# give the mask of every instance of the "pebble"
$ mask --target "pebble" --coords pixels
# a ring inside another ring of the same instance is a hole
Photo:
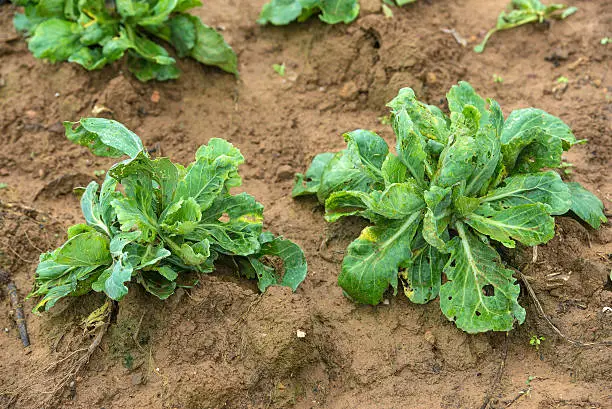
[[[355,98],[358,94],[359,91],[356,84],[352,81],[349,81],[345,83],[340,91],[339,96],[343,99],[347,100],[351,100]]]
[[[277,181],[288,180],[292,179],[295,173],[293,169],[290,165],[281,165],[277,170],[276,175],[276,179]]]
[[[434,344],[435,346],[436,339],[434,335],[431,331],[426,331],[424,335],[425,340],[430,344],[433,346]]]
[[[131,376],[131,381],[132,385],[136,386],[142,384],[142,374],[140,373],[136,373]]]

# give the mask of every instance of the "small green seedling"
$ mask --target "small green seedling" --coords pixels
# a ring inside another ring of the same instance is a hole
[[[318,14],[320,19],[327,24],[332,24],[343,23],[347,24],[355,20],[359,16],[360,6],[358,0],[271,0],[262,8],[258,21],[259,24],[286,25],[294,21],[303,22],[313,15]],[[385,0],[386,4],[402,6],[417,0]],[[383,3],[383,12],[388,17],[392,10]]]
[[[0,182],[0,189],[4,189],[8,188],[8,184],[3,182]]]
[[[530,339],[529,343],[530,343],[531,346],[534,346],[535,350],[538,352],[543,341],[545,341],[545,337],[541,336],[533,335]],[[527,381],[529,382],[532,380],[530,379]]]
[[[577,11],[577,7],[568,7],[562,4],[543,5],[539,0],[512,0],[510,5],[511,9],[509,12],[503,11],[498,17],[495,28],[489,30],[481,43],[474,47],[474,51],[478,53],[483,52],[486,44],[490,37],[496,32],[516,27],[530,23],[541,23],[550,18],[565,19]]]
[[[600,40],[600,44],[605,45],[606,45],[612,42],[612,38],[609,37],[605,37]]]
[[[281,64],[273,64],[272,68],[279,76],[283,77],[285,76],[286,68],[285,64],[283,63]]]
[[[29,36],[28,47],[36,58],[47,59],[52,62],[63,61],[74,62],[89,70],[97,70],[128,54],[128,68],[140,81],[157,80],[161,81],[178,78],[180,73],[175,60],[160,43],[171,44],[179,57],[190,57],[204,64],[216,66],[223,70],[237,75],[237,58],[233,50],[216,30],[202,23],[199,17],[186,13],[188,9],[201,5],[201,0],[121,0],[113,1],[93,0],[13,0],[14,4],[24,7],[24,14],[15,14],[14,27]]]
[[[555,230],[555,217],[571,211],[597,229],[606,219],[601,201],[577,182],[565,183],[554,169],[560,168],[562,153],[579,142],[566,124],[558,118],[539,109],[527,108],[515,110],[505,119],[499,104],[491,99],[484,101],[467,82],[461,82],[446,93],[450,115],[445,115],[439,108],[418,101],[412,88],[405,88],[388,104],[392,113],[392,125],[397,141],[394,153],[385,140],[372,131],[360,129],[345,134],[346,150],[317,154],[306,173],[297,175],[292,196],[315,195],[325,206],[325,220],[334,222],[345,216],[362,216],[370,223],[346,249],[338,281],[345,293],[356,302],[375,305],[381,302],[390,288],[396,293],[400,285],[411,302],[423,304],[439,297],[442,313],[465,332],[507,331],[525,320],[525,311],[518,301],[520,289],[511,269],[502,260],[499,247],[515,248],[518,242],[526,246],[534,246],[552,240]]]
[[[33,312],[46,311],[63,297],[83,295],[92,291],[105,293],[109,300],[120,300],[128,293],[127,283],[135,282],[160,299],[166,299],[184,282],[197,275],[213,272],[216,262],[222,261],[246,277],[258,280],[258,287],[262,292],[272,285],[287,286],[295,290],[306,276],[307,266],[303,251],[293,242],[263,231],[263,206],[247,193],[231,194],[230,189],[240,186],[242,181],[237,168],[245,160],[238,149],[224,139],[214,138],[197,150],[194,161],[185,167],[164,157],[152,159],[138,136],[116,121],[100,118],[85,118],[76,123],[64,122],[68,139],[91,150],[95,155],[109,157],[129,157],[111,166],[101,186],[93,180],[81,196],[81,207],[85,223],[73,225],[67,231],[67,241],[55,250],[41,254],[35,277],[34,290],[27,296],[39,298]],[[95,326],[106,309],[89,316],[87,326]],[[283,276],[275,269],[275,258],[282,260]]]
[[[102,169],[97,169],[99,170],[94,170],[94,172],[93,173],[95,177],[101,177],[105,175],[106,173],[106,171]]]
[[[496,74],[494,74],[493,77],[494,82],[496,83],[500,83],[500,84],[504,82],[504,80],[500,75]]]
[[[558,84],[566,84],[570,81],[569,80],[568,78],[564,76],[561,76],[557,78],[556,81]]]

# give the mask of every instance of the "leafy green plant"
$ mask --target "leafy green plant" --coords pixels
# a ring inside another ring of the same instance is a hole
[[[33,311],[47,310],[63,297],[81,295],[91,291],[104,292],[110,299],[119,300],[129,292],[125,282],[135,281],[143,286],[145,290],[163,300],[175,292],[180,275],[185,272],[212,273],[216,261],[224,261],[237,268],[245,277],[258,279],[258,287],[262,292],[272,285],[288,286],[295,290],[305,277],[307,269],[304,253],[295,243],[263,231],[263,206],[247,193],[231,194],[229,190],[242,184],[237,167],[245,161],[239,150],[223,139],[214,138],[197,150],[195,161],[185,167],[166,158],[152,159],[144,148],[140,138],[118,122],[100,118],[86,118],[77,123],[65,122],[67,139],[89,148],[95,155],[113,157],[130,156],[110,169],[101,187],[94,180],[84,190],[80,204],[86,224],[77,224],[68,229],[68,240],[58,249],[41,255],[35,278],[35,287],[29,297],[42,297]],[[282,278],[272,265],[275,257],[280,258],[284,271]]]
[[[570,81],[569,80],[568,78],[564,76],[561,76],[557,78],[556,81],[558,84],[566,84]]]
[[[497,74],[493,74],[493,81],[500,84],[504,82],[504,81],[503,77]]]
[[[564,19],[575,13],[578,9],[575,7],[568,7],[562,4],[557,4],[545,5],[538,0],[512,0],[510,6],[511,10],[509,12],[503,11],[498,17],[495,28],[489,30],[481,43],[474,47],[475,52],[480,53],[484,51],[485,46],[491,35],[496,32],[516,27],[530,23],[541,23],[550,18]]]
[[[184,12],[189,9],[201,5],[200,0],[118,0],[108,2],[104,0],[15,0],[15,4],[24,6],[25,14],[16,14],[14,21],[16,29],[29,35],[28,46],[36,58],[44,58],[52,62],[67,61],[79,64],[88,70],[98,69],[128,54],[128,68],[140,81],[175,79],[180,75],[175,59],[170,56],[165,48],[159,44],[159,40],[172,44],[179,57],[190,57],[204,64],[216,66],[230,73],[237,74],[237,59],[235,53],[218,32],[201,22],[199,18]]]
[[[373,223],[347,248],[338,281],[348,296],[359,303],[378,304],[390,285],[396,294],[400,281],[407,297],[419,305],[439,297],[442,312],[461,329],[470,333],[511,330],[515,321],[523,322],[526,312],[517,302],[520,290],[513,277],[513,271],[504,265],[496,248],[502,245],[513,249],[518,241],[528,246],[546,242],[553,237],[555,224],[552,216],[564,214],[571,210],[596,229],[605,220],[601,201],[577,183],[565,183],[553,169],[560,166],[562,152],[578,142],[570,128],[559,119],[541,110],[530,108],[514,110],[505,121],[499,104],[490,98],[487,103],[464,81],[451,88],[447,95],[450,118],[436,107],[418,101],[412,89],[404,88],[389,104],[393,117],[392,126],[397,138],[396,153],[392,153],[384,140],[371,131],[358,130],[344,134],[348,148],[337,153],[323,153],[315,156],[305,175],[297,174],[292,196],[315,195],[325,206],[325,219],[331,223],[345,216],[361,216]]]
[[[314,14],[320,13],[319,18],[324,22],[330,24],[345,23],[349,23],[353,21],[358,17],[360,8],[358,0],[272,0],[264,5],[257,21],[260,24],[286,25],[294,21],[302,22],[306,20]],[[415,0],[395,0],[395,4],[399,6],[414,2]]]
[[[529,343],[530,343],[531,346],[534,346],[535,350],[538,351],[542,343],[545,339],[545,337],[541,336],[533,335],[530,339]]]
[[[273,64],[272,67],[273,69],[279,76],[284,77],[286,72],[286,67],[284,63],[282,64]]]

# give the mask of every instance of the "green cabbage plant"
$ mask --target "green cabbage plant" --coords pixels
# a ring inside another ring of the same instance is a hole
[[[378,304],[389,287],[396,292],[401,282],[406,296],[415,303],[426,303],[438,297],[443,314],[465,332],[506,331],[525,320],[525,311],[517,301],[520,290],[511,269],[504,265],[498,251],[499,246],[514,248],[517,241],[529,247],[547,242],[554,236],[555,224],[553,216],[572,212],[596,229],[605,221],[602,202],[576,182],[565,183],[554,169],[560,167],[562,153],[579,142],[565,122],[541,110],[532,108],[515,110],[505,120],[498,102],[481,98],[467,82],[460,82],[447,93],[449,117],[436,107],[418,101],[412,89],[406,87],[388,104],[392,112],[392,125],[397,139],[396,153],[390,152],[386,142],[372,131],[358,130],[344,134],[348,147],[341,152],[317,154],[305,175],[297,174],[293,196],[314,195],[325,205],[325,219],[330,222],[352,215],[364,217],[372,222],[347,249],[338,281],[347,295],[359,303]]]
[[[307,266],[304,254],[297,244],[263,230],[263,206],[247,193],[232,194],[229,189],[242,185],[237,167],[245,161],[239,150],[223,139],[214,138],[197,150],[195,161],[185,167],[166,158],[151,158],[137,135],[115,121],[99,118],[86,118],[77,123],[65,122],[67,137],[76,143],[86,146],[96,155],[113,157],[130,156],[111,167],[101,187],[93,180],[85,189],[81,199],[81,208],[85,222],[68,228],[67,241],[56,250],[42,254],[35,274],[35,288],[29,296],[41,298],[33,311],[47,310],[63,297],[81,295],[92,291],[103,292],[111,299],[119,300],[129,292],[126,283],[133,281],[158,298],[165,299],[172,295],[185,272],[211,273],[216,262],[225,262],[249,278],[257,278],[260,292],[272,285],[288,286],[295,290],[306,276]],[[275,267],[282,265],[283,276]],[[282,260],[280,264],[274,258]]]
[[[360,8],[358,0],[271,0],[264,5],[257,21],[260,24],[286,25],[294,21],[303,22],[313,15],[320,13],[319,18],[324,22],[328,24],[349,23],[355,20],[359,14]],[[413,2],[417,0],[385,0],[385,3],[395,4],[400,6]]]
[[[232,49],[218,32],[201,22],[198,17],[189,14],[185,11],[202,4],[200,0],[17,0],[13,2],[24,7],[24,13],[15,15],[14,22],[16,29],[29,35],[28,46],[35,57],[46,59],[52,62],[67,61],[79,64],[88,70],[98,69],[128,54],[128,68],[140,81],[156,79],[161,81],[178,78],[180,73],[175,60],[160,43],[160,40],[173,46],[179,57],[190,57],[204,64],[216,66],[230,73],[237,74],[237,57]]]

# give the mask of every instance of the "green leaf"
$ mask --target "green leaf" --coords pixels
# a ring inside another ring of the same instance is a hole
[[[137,281],[144,287],[146,291],[154,295],[160,299],[165,300],[173,294],[177,286],[175,281],[177,274],[169,266],[162,266],[157,269],[157,271],[140,271],[137,276]]]
[[[284,273],[282,279],[273,284],[290,287],[294,292],[305,278],[307,273],[307,264],[305,256],[301,248],[296,244],[289,240],[277,237],[272,240],[262,244],[259,256],[278,256],[283,262]],[[269,284],[268,280],[261,281],[261,277],[259,288],[263,293]]]
[[[398,153],[399,160],[404,164],[412,176],[419,184],[424,185],[425,181],[425,169],[428,168],[428,176],[432,175],[432,164],[428,163],[428,156],[425,150],[426,138],[420,134],[405,108],[402,108],[395,112],[393,118],[393,128],[397,137],[397,142],[396,149]]]
[[[464,108],[469,105],[474,107],[480,112],[480,125],[483,126],[489,122],[489,113],[486,109],[484,99],[477,94],[470,84],[464,81],[460,81],[457,85],[452,86],[446,97],[447,97],[449,108],[451,112],[463,113]]]
[[[376,226],[366,227],[358,238],[348,246],[346,255],[343,261],[342,269],[338,282],[348,296],[357,302],[375,305],[381,301],[384,293],[390,285],[397,291],[398,273],[399,266],[406,260],[411,258],[411,245],[421,217],[421,213],[415,213],[405,220],[390,222]]]
[[[531,108],[526,108],[513,111],[506,120],[501,137],[502,144],[508,144],[514,139],[523,139],[525,134],[531,134],[534,128],[538,128],[548,135],[561,139],[563,142],[563,150],[567,150],[572,146],[578,142],[569,127],[560,119],[539,109]]]
[[[547,133],[539,127],[527,129],[508,140],[508,142],[503,144],[501,148],[504,166],[511,174],[537,172],[545,168],[556,168],[560,166],[563,151],[562,140],[555,136]]]
[[[337,153],[329,162],[322,174],[321,179],[320,187],[317,193],[318,200],[322,203],[334,192],[339,191],[359,191],[368,192],[377,187],[382,187],[380,183],[376,183],[371,177],[360,168],[355,167],[349,156],[343,151]]]
[[[384,140],[373,132],[359,129],[345,134],[344,137],[347,144],[346,156],[352,161],[353,165],[374,180],[383,180],[381,168],[389,152],[388,146]]]
[[[334,154],[329,152],[316,155],[305,174],[296,174],[295,179],[295,184],[292,191],[292,197],[305,196],[305,195],[316,194],[320,188],[322,176],[325,169],[334,156]]]
[[[515,321],[522,323],[525,318],[525,310],[518,304],[517,299],[521,289],[512,276],[512,270],[504,268],[497,252],[490,246],[483,242],[461,224],[457,222],[458,237],[453,238],[449,244],[451,254],[444,271],[448,280],[440,289],[440,306],[445,316],[456,323],[457,327],[469,333],[485,332],[490,330],[497,331],[508,331],[512,329]]]
[[[566,184],[569,189],[571,196],[571,205],[570,209],[579,217],[593,227],[593,228],[598,229],[602,223],[607,223],[607,219],[603,212],[604,208],[603,204],[598,197],[584,188],[583,186],[576,182],[568,182]]]
[[[153,203],[152,191],[143,186],[138,188],[138,194],[131,197],[123,197],[115,199],[111,202],[121,226],[121,230],[125,232],[135,229],[139,230],[142,235],[141,241],[150,242],[156,237],[158,228],[158,222]]]
[[[79,41],[79,25],[74,22],[65,21],[58,18],[52,18],[43,22],[37,26],[28,44],[30,50],[36,58],[48,58],[51,62],[64,61],[83,47]]]
[[[138,20],[138,25],[145,26],[156,26],[162,23],[167,20],[169,16],[178,4],[178,0],[159,0],[154,3],[155,4],[149,16],[142,18]]]
[[[59,248],[54,258],[55,262],[63,265],[80,267],[83,266],[99,266],[108,264],[112,261],[109,249],[109,241],[108,237],[100,233],[93,231],[89,231],[78,234],[70,238],[63,246]]]
[[[320,19],[324,22],[330,24],[336,24],[341,22],[347,24],[358,18],[360,8],[358,0],[319,0],[319,7],[322,12]]]
[[[185,235],[194,231],[203,216],[199,205],[194,198],[190,197],[186,199],[180,199],[165,210],[160,221],[160,227],[166,232],[173,235]]]
[[[197,37],[196,26],[189,15],[183,14],[178,14],[171,18],[168,22],[171,32],[170,41],[176,50],[179,57],[183,57],[188,56],[195,45]]]
[[[441,283],[441,272],[448,259],[448,255],[441,253],[433,247],[428,244],[423,247],[413,252],[414,256],[400,273],[404,290],[404,294],[413,302],[419,304],[424,304],[436,298],[439,292]]]
[[[369,217],[373,213],[388,219],[403,219],[422,209],[425,204],[422,196],[422,192],[412,178],[403,183],[397,183],[389,185],[384,191],[373,191],[369,194],[355,191],[335,192],[327,199],[325,204],[327,221],[335,221],[344,216],[360,214],[365,217]]]
[[[556,172],[552,171],[525,174],[520,174],[503,179],[503,185],[491,191],[480,200],[483,202],[489,202],[495,207],[503,209],[511,208],[518,205],[540,203],[547,205],[549,214],[554,215],[561,215],[566,213],[569,209],[571,205],[571,195],[567,186]]]
[[[190,53],[191,57],[204,64],[216,66],[229,73],[238,74],[237,57],[233,50],[225,41],[222,35],[210,27],[202,23],[199,18],[192,16],[191,19],[195,27],[196,35],[195,43]]]
[[[144,149],[142,142],[138,136],[117,121],[101,118],[83,118],[78,122],[64,122],[67,138],[73,142],[89,148],[96,156],[104,156],[117,157],[124,154],[134,158]]]
[[[218,252],[245,256],[258,253],[260,249],[259,236],[262,232],[263,206],[250,195],[245,193],[235,196],[228,196],[218,199],[206,212],[203,218],[194,231],[185,237],[194,240],[206,237]],[[225,216],[229,220],[225,221],[219,220]]]
[[[439,108],[425,104],[417,100],[414,91],[410,88],[402,88],[394,99],[387,104],[395,116],[403,109],[404,109],[414,124],[415,131],[424,138],[436,141],[445,146],[449,136],[448,121]],[[398,156],[402,158],[399,150],[398,148]]]
[[[211,163],[204,158],[198,159],[187,171],[186,175],[178,183],[175,195],[176,200],[192,198],[198,203],[202,211],[206,210],[221,193],[225,187],[225,183],[230,178],[230,173],[236,170],[235,162],[229,156],[221,156]]]
[[[180,75],[180,69],[173,64],[166,64],[162,65],[146,59],[140,58],[134,53],[129,53],[128,58],[128,68],[131,73],[135,75],[138,80],[145,82],[152,80],[165,81],[178,78]]]
[[[527,204],[517,205],[507,209],[501,210],[496,210],[487,204],[480,206],[476,211],[465,218],[465,222],[477,231],[490,237],[500,242],[506,247],[515,248],[515,239],[528,246],[532,246],[547,242],[553,238],[555,225],[554,220],[549,214],[547,207],[539,202],[535,204]]]
[[[101,282],[103,279],[103,290],[108,297],[114,300],[119,300],[127,294],[128,289],[125,285],[125,282],[129,282],[131,279],[133,268],[130,264],[126,263],[124,257],[121,257],[110,267],[103,272],[98,279],[95,286],[91,286],[95,290],[99,287]]]
[[[427,205],[427,209],[424,218],[422,229],[422,235],[425,241],[432,246],[443,252],[447,252],[445,236],[445,232],[451,219],[451,210],[452,196],[451,188],[441,188],[437,186],[432,186],[429,190],[424,193],[424,199]]]
[[[103,54],[103,50],[98,48],[92,49],[86,47],[82,47],[76,52],[71,55],[68,59],[69,62],[73,62],[78,64],[82,66],[88,70],[94,70],[103,68],[107,64],[108,60]]]
[[[272,0],[263,6],[257,23],[264,25],[269,23],[275,25],[286,25],[295,20],[302,14],[303,7],[300,0]]]
[[[211,255],[210,248],[210,242],[205,239],[198,242],[186,242],[181,244],[180,246],[170,244],[172,243],[168,238],[167,241],[172,247],[172,253],[179,257],[187,266],[198,266],[204,264]]]
[[[389,153],[386,158],[381,168],[381,172],[386,186],[395,183],[400,183],[407,179],[407,175],[408,169],[406,165],[393,153]]]

